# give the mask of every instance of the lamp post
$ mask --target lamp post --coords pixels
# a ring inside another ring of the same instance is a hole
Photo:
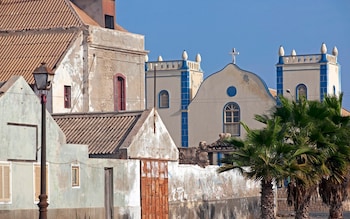
[[[47,67],[46,63],[42,63],[39,67],[34,70],[33,74],[35,81],[36,88],[41,91],[42,116],[41,121],[42,124],[41,129],[41,172],[40,191],[39,200],[40,200],[38,204],[39,208],[39,219],[47,219],[47,206],[48,208],[46,189],[46,105],[47,95],[42,91],[50,90],[54,74],[51,69]]]

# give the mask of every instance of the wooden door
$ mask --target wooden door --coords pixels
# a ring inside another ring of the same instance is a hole
[[[114,208],[113,195],[113,168],[105,168],[105,218],[108,219],[112,219],[114,218],[114,214],[113,210]]]

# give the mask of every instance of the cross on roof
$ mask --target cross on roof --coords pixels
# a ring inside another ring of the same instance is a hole
[[[239,51],[238,53],[234,47],[230,53],[232,56],[232,63],[235,64],[236,64],[236,55],[239,55]]]

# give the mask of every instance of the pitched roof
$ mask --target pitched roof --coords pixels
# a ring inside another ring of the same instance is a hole
[[[90,25],[99,26],[97,22],[95,21],[75,5],[68,0],[0,0],[0,81],[5,81],[14,75],[18,75],[23,76],[28,83],[33,84],[34,80],[32,74],[35,68],[43,62],[47,63],[48,66],[53,69],[58,65],[67,50],[84,25]],[[117,29],[124,30],[123,28],[118,26]]]
[[[74,26],[80,26],[82,23],[76,13],[72,13],[72,9],[69,1],[65,0],[2,0],[0,3],[0,30],[12,31],[19,30],[42,29],[46,29],[55,28],[59,27],[66,28]]]
[[[54,119],[65,134],[66,135],[67,143],[78,144],[87,144],[89,148],[89,154],[115,154],[133,129],[144,112],[139,111],[137,112],[132,112],[118,113],[114,112],[106,113],[84,113],[62,114],[54,114],[52,115]]]
[[[74,4],[71,2],[70,2],[72,7],[75,11],[84,24],[96,26],[101,26],[94,20],[82,10]]]
[[[1,0],[0,6],[0,81],[6,81],[13,75],[22,75],[28,83],[35,83],[31,72],[43,62],[46,62],[50,68],[54,68],[59,62],[79,30],[78,27],[82,26],[83,22],[74,11],[69,1],[65,0]]]
[[[5,81],[14,75],[18,75],[23,76],[28,83],[33,84],[34,80],[32,74],[35,68],[39,66],[41,62],[46,62],[50,68],[55,68],[66,49],[67,49],[77,33],[70,31],[57,32],[47,31],[30,31],[25,34],[0,34],[0,81]]]

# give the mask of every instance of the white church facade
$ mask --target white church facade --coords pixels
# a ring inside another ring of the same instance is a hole
[[[322,43],[320,54],[309,54],[297,55],[294,49],[290,55],[285,55],[283,47],[279,47],[279,57],[276,67],[276,90],[267,87],[266,83],[256,74],[239,68],[234,61],[226,66],[221,70],[212,74],[203,80],[203,72],[200,66],[200,55],[198,54],[195,61],[190,61],[185,50],[182,55],[182,60],[164,61],[159,57],[157,61],[146,62],[145,68],[146,82],[146,103],[147,109],[156,106],[158,112],[178,147],[191,147],[198,146],[199,142],[204,141],[211,143],[218,139],[220,133],[229,133],[233,136],[243,137],[247,134],[239,122],[243,122],[251,128],[259,128],[263,125],[253,119],[256,114],[269,114],[278,101],[277,95],[284,95],[288,98],[292,98],[296,100],[302,95],[311,100],[322,100],[325,95],[338,95],[341,91],[341,78],[340,67],[337,61],[338,52],[335,46],[331,54],[327,54],[326,44]]]

